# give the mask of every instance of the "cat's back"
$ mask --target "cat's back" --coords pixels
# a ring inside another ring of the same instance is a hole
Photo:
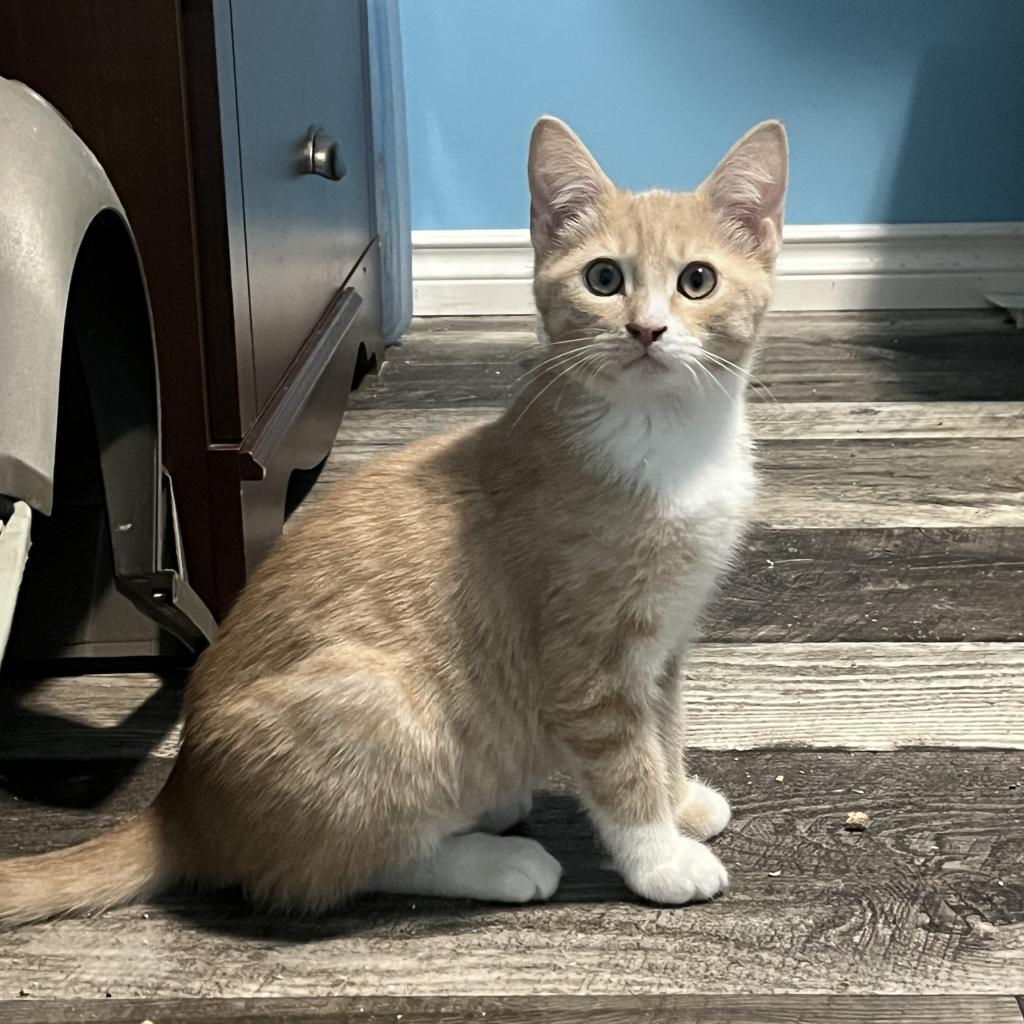
[[[284,536],[259,575],[273,575],[297,564],[313,566],[331,561],[337,582],[349,569],[386,542],[387,557],[396,557],[427,533],[436,536],[461,510],[477,501],[480,491],[477,452],[481,427],[474,425],[428,437],[377,457],[332,484],[296,517],[295,526],[286,526]]]
[[[342,635],[360,637],[369,643],[394,641],[397,633],[423,626],[424,612],[444,602],[445,592],[457,584],[461,561],[457,553],[483,498],[477,470],[478,427],[468,427],[422,440],[375,459],[317,494],[286,528],[277,545],[251,577],[226,618],[218,640],[203,657],[196,675],[205,679],[282,669]]]

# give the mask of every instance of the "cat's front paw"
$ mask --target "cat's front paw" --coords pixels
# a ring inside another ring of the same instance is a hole
[[[562,866],[541,845],[532,839],[516,837],[502,837],[501,856],[478,866],[488,874],[481,884],[485,894],[481,898],[513,903],[520,903],[549,899],[557,889],[562,873]]]
[[[682,904],[697,900],[709,900],[729,887],[728,874],[723,864],[709,849],[699,842],[679,835],[667,852],[668,856],[652,864],[638,867],[625,876],[625,881],[634,892],[653,902],[668,904]]]
[[[676,808],[676,822],[683,832],[696,839],[702,841],[712,838],[724,830],[731,819],[731,810],[725,797],[716,790],[694,779],[689,779],[687,783],[686,795],[682,803]]]

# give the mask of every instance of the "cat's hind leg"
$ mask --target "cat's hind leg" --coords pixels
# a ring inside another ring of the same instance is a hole
[[[562,872],[561,864],[533,839],[473,832],[467,834],[447,836],[430,854],[380,874],[371,887],[378,891],[415,895],[440,896],[513,903],[550,899],[557,888]]]
[[[185,747],[165,804],[180,832],[190,836],[194,879],[220,885],[239,885],[262,905],[306,911],[323,910],[372,889],[522,902],[550,896],[557,885],[561,867],[535,841],[514,837],[499,838],[470,831],[488,794],[501,791],[502,780],[479,751],[484,738],[503,733],[517,741],[500,709],[461,710],[463,728],[453,728],[451,707],[429,699],[430,684],[388,653],[355,643],[340,642],[279,673],[253,679],[224,693],[194,693]]]

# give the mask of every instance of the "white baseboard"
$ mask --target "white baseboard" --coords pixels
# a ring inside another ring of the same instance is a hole
[[[822,225],[785,227],[783,251],[778,261],[774,308],[778,310],[832,310],[974,308],[990,305],[985,296],[998,292],[1020,292],[1024,287],[1024,221],[922,225]],[[527,229],[494,230],[413,231],[414,314],[423,316],[522,314],[534,312],[531,290],[532,256]]]

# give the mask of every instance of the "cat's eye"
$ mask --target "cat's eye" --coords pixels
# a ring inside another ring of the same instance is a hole
[[[700,262],[694,262],[687,265],[680,274],[677,283],[677,287],[680,293],[689,298],[695,300],[705,298],[713,292],[717,284],[717,274],[710,265]]]
[[[589,290],[593,293],[600,296],[610,296],[616,294],[622,290],[624,279],[621,269],[615,261],[605,258],[601,258],[589,263],[584,272],[584,280]]]

